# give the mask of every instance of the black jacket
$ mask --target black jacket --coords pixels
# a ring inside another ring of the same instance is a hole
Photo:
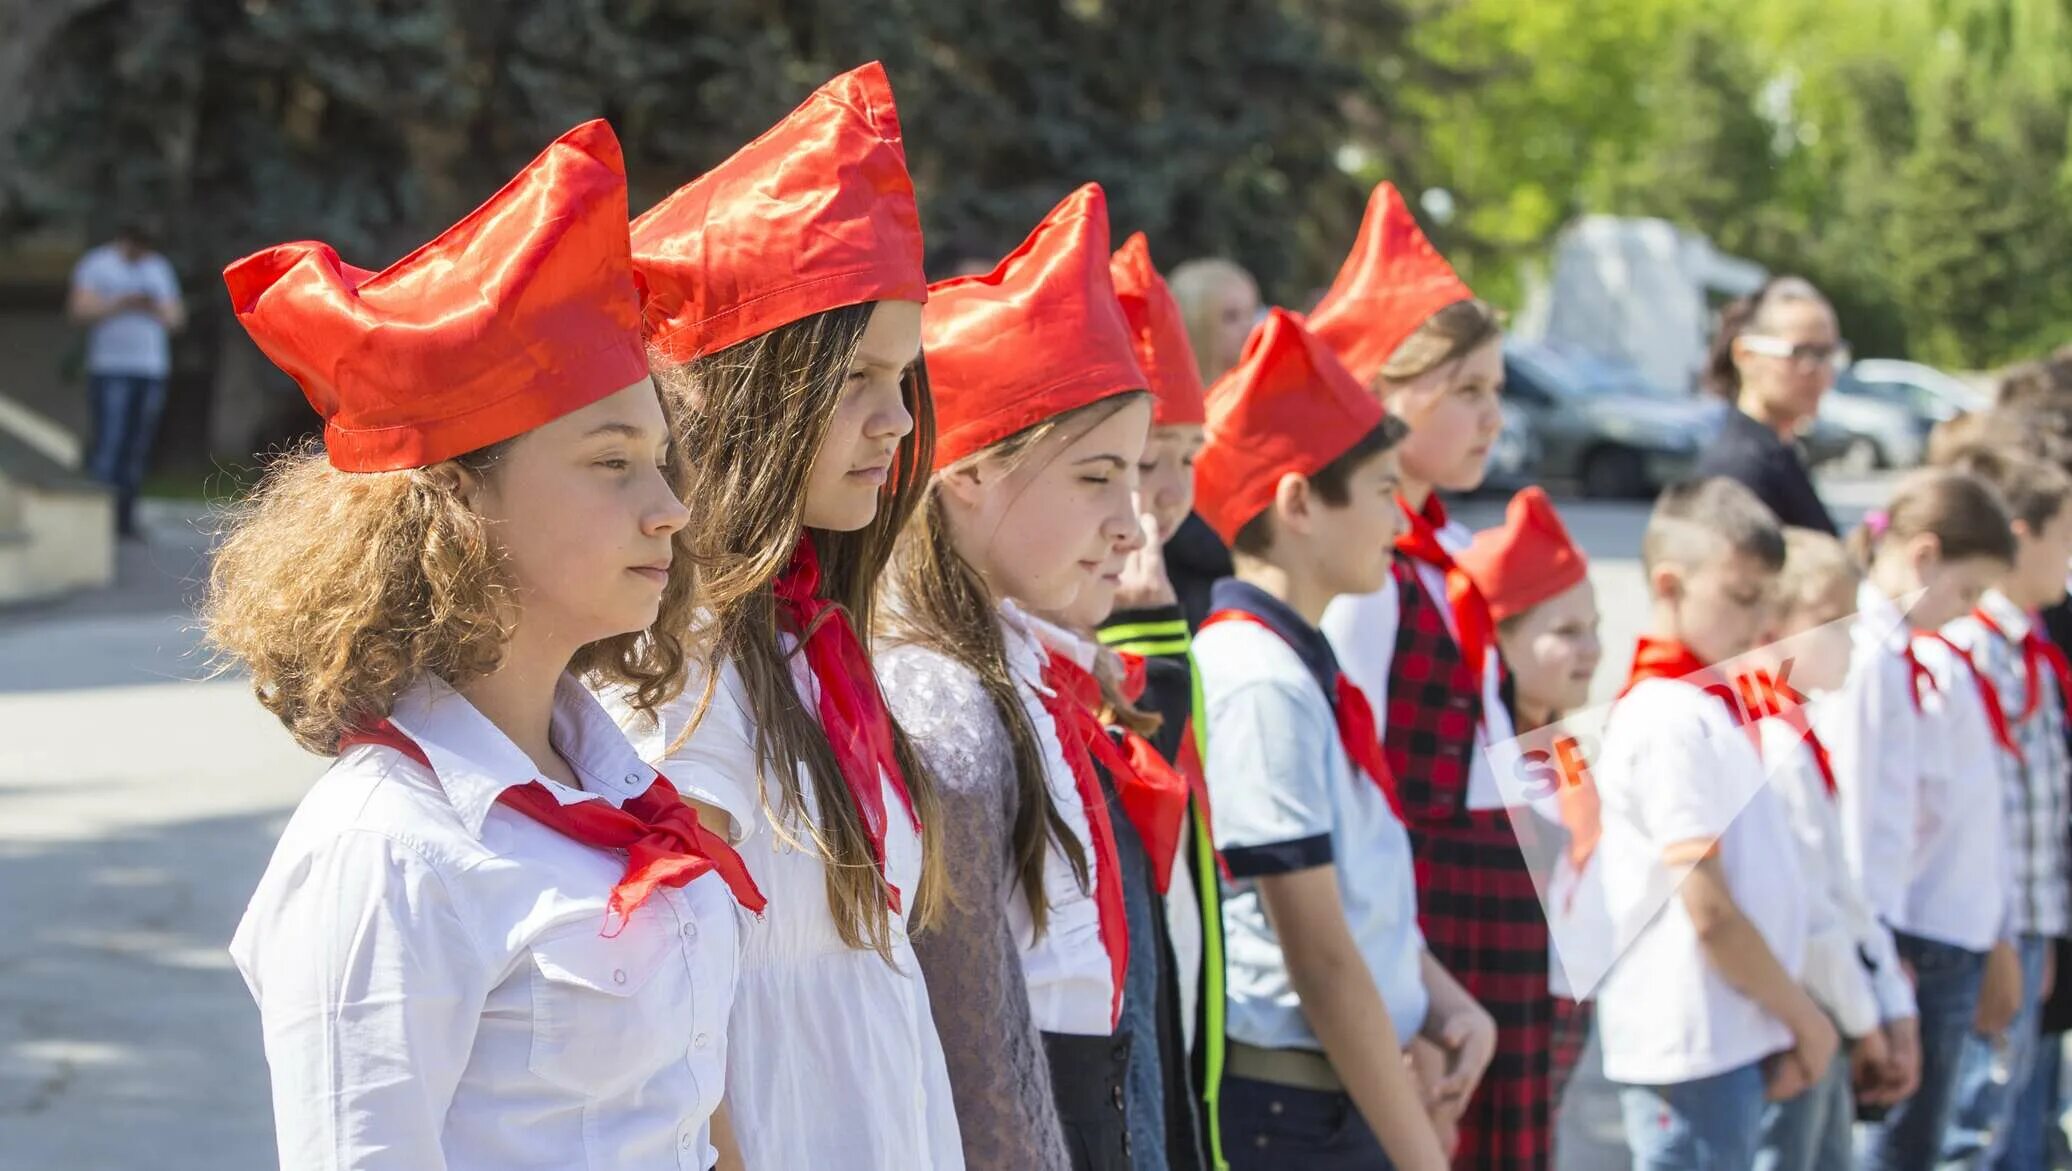
[[[1837,534],[1835,523],[1818,496],[1797,447],[1785,443],[1774,431],[1737,409],[1730,409],[1718,432],[1700,454],[1694,473],[1699,477],[1724,476],[1746,485],[1786,525]]]

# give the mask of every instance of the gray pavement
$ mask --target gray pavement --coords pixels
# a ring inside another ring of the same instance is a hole
[[[35,608],[0,611],[0,1171],[253,1171],[274,1166],[266,1072],[254,1011],[223,949],[287,815],[324,763],[299,750],[236,678],[209,680],[189,608],[206,570],[207,541],[186,513],[157,507],[146,514],[153,539],[121,550],[121,582],[112,590]],[[1646,505],[1563,501],[1561,511],[1590,556],[1606,624],[1606,664],[1597,681],[1602,699],[1614,693],[1646,607],[1636,552]],[[1601,1081],[1577,1088],[1586,1140],[1572,1147],[1565,1169],[1623,1168],[1615,1112]],[[1840,518],[1849,521],[1877,502],[1889,478],[1825,484]],[[1478,528],[1501,517],[1502,499],[1468,501],[1458,512]]]

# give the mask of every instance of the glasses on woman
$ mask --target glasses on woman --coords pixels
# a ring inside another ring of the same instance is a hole
[[[1823,367],[1839,372],[1851,363],[1851,351],[1846,343],[1794,343],[1787,339],[1761,334],[1744,334],[1738,339],[1749,352],[1786,360],[1798,369],[1808,371]]]

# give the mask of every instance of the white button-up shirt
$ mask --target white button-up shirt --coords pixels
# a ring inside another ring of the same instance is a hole
[[[580,791],[540,779],[532,761],[467,701],[437,679],[416,684],[397,703],[390,720],[429,757],[431,771],[386,746],[350,748],[318,782],[293,815],[230,947],[261,1011],[281,1164],[297,1171],[514,1171],[583,1168],[705,1170],[715,1161],[706,1126],[722,1092],[728,1016],[737,968],[737,907],[717,874],[657,890],[612,937],[604,935],[606,901],[625,868],[625,854],[584,845],[496,801],[505,789],[537,780],[562,804],[601,800],[617,806],[645,791],[656,777],[585,688],[565,677],[557,689],[551,739],[584,784]]]

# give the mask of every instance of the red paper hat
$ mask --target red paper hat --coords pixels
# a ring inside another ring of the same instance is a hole
[[[1205,422],[1204,387],[1178,304],[1151,261],[1146,236],[1140,232],[1130,236],[1111,259],[1110,272],[1126,320],[1131,331],[1138,361],[1149,381],[1154,401],[1154,425],[1199,424]]]
[[[1326,341],[1358,380],[1368,387],[1402,343],[1439,310],[1475,296],[1428,240],[1392,183],[1382,182],[1372,193],[1354,246],[1334,282],[1307,321],[1311,330]]]
[[[829,81],[778,124],[706,174],[679,189],[632,223],[632,239],[649,343],[670,362],[687,362],[830,309],[880,300],[926,301],[921,228],[890,84],[882,65],[874,61]]]
[[[1467,573],[1487,601],[1493,618],[1498,622],[1525,612],[1569,589],[1586,578],[1587,564],[1544,491],[1535,485],[1517,492],[1509,503],[1504,525],[1477,533],[1469,546],[1455,556],[1456,563]]]
[[[1288,473],[1313,476],[1371,433],[1386,417],[1381,406],[1295,314],[1275,307],[1250,335],[1238,364],[1214,383],[1207,392],[1206,442],[1195,464],[1196,509],[1228,546],[1243,526],[1271,506],[1280,478]]]
[[[923,314],[923,343],[938,424],[934,466],[939,470],[1042,421],[1117,394],[1145,390],[1148,381],[1135,356],[1132,335],[1111,282],[1108,218],[1104,192],[1091,182],[1068,196],[990,273],[941,281],[930,287],[931,298]]]
[[[268,358],[296,379],[324,422],[328,459],[341,471],[368,472],[427,466],[524,433],[642,380],[648,374],[625,229],[626,189],[621,147],[608,123],[595,119],[564,134],[487,202],[439,236],[378,274],[343,263],[330,245],[309,241],[277,245],[231,264],[223,272],[237,318]]]

